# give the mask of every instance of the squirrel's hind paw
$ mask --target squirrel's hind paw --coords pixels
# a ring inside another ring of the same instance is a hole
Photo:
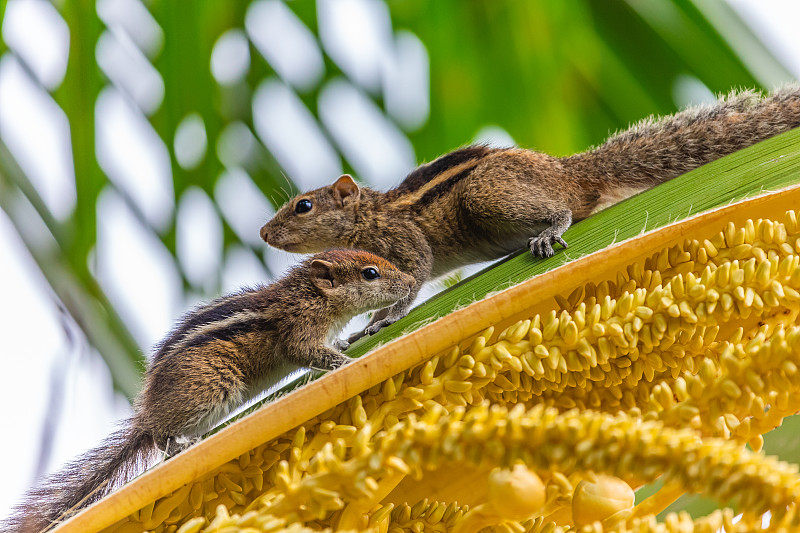
[[[338,339],[338,338],[334,340],[332,344],[335,349],[339,351],[343,352],[348,349],[351,343],[349,341],[342,339]]]
[[[566,248],[568,247],[567,243],[558,235],[551,228],[547,228],[537,236],[529,239],[528,246],[533,256],[545,258],[553,256],[555,252],[553,248],[553,244],[557,243]]]
[[[342,366],[349,364],[353,360],[341,353],[340,356],[330,361],[329,368],[328,370],[334,370]]]
[[[165,449],[163,450],[164,458],[167,459],[172,457],[194,445],[202,440],[202,436],[194,436],[190,437],[186,436],[181,436],[177,437],[171,437],[167,439]]]

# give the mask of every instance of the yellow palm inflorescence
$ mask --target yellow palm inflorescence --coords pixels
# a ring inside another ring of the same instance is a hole
[[[604,272],[619,270],[618,274],[566,287],[522,316],[516,315],[424,359],[239,456],[106,528],[106,533],[154,532],[260,532],[328,530],[385,533],[474,533],[486,527],[504,533],[567,531],[749,531],[760,527],[763,513],[771,511],[771,528],[800,529],[800,478],[796,467],[759,454],[763,434],[800,409],[800,228],[795,211],[778,216],[766,209],[770,217],[724,222],[710,217],[708,229],[623,265],[604,265]],[[657,522],[655,516],[683,492],[703,493],[744,513],[735,524],[731,507],[694,520],[683,512]],[[633,489],[661,478],[663,489],[634,506]]]

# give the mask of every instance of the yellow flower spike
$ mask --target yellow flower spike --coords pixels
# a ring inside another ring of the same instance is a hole
[[[539,411],[535,410],[525,416],[532,416],[536,415],[540,416],[544,415],[543,420],[551,419],[556,423],[557,428],[560,420],[565,420],[557,418],[552,419],[549,411]],[[509,416],[509,413],[505,413],[501,410],[493,409],[492,411],[493,415],[486,421],[489,422],[493,419],[498,419],[498,417],[505,417]],[[713,461],[713,457],[719,453],[711,451],[713,450],[704,448],[705,452],[709,456],[708,459]],[[530,436],[521,436],[520,438],[524,439],[524,442],[530,444]],[[613,419],[605,419],[606,426]],[[598,429],[602,428],[603,424],[597,425]],[[480,517],[480,513],[475,513],[475,516]],[[394,438],[390,435],[387,435],[386,438]],[[581,427],[581,424],[576,424],[576,427]],[[570,418],[567,420],[573,420],[578,421],[576,419]],[[478,420],[473,419],[472,423]],[[590,423],[588,427],[592,427]],[[468,418],[465,420],[469,420],[469,416]],[[396,430],[394,433],[397,434]]]

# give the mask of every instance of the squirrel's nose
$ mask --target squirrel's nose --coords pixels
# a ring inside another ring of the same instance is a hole
[[[414,277],[407,274],[406,279],[407,277],[406,281],[409,287],[409,288],[413,288],[416,285],[416,281]]]
[[[266,242],[267,242],[268,236],[267,226],[265,224],[260,230],[260,237]]]

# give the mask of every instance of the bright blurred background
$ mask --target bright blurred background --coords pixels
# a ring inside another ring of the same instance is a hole
[[[279,276],[297,257],[267,248],[259,239],[259,227],[290,194],[327,184],[344,171],[377,188],[390,188],[418,163],[474,141],[523,146],[560,155],[583,150],[631,122],[652,114],[665,114],[737,87],[773,87],[800,76],[800,6],[793,0],[568,0],[564,2],[495,0],[256,0],[252,1],[12,0],[0,2],[0,315],[0,395],[6,426],[0,456],[0,517],[34,481],[96,443],[129,414],[148,352],[181,314],[200,301]],[[792,430],[767,439],[767,452],[791,450],[796,420]],[[707,504],[691,498],[680,503],[694,512],[707,511]]]

